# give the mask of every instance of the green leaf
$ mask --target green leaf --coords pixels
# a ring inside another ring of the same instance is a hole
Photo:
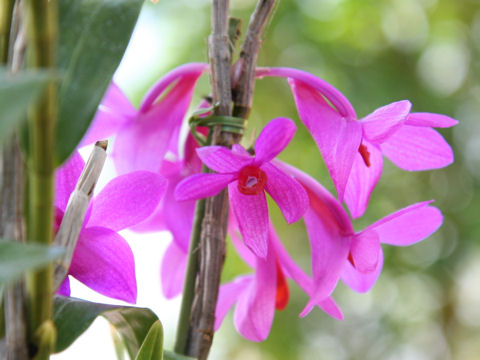
[[[125,360],[125,358],[126,348],[122,338],[113,325],[110,324],[110,331],[116,355],[117,360]]]
[[[99,104],[125,51],[144,0],[59,0],[60,33],[58,61],[58,66],[63,75],[59,90],[59,110],[57,126],[57,140],[55,152],[57,164],[61,164],[74,150],[84,135],[93,118]]]
[[[51,73],[43,71],[22,71],[13,75],[8,72],[5,67],[0,67],[0,143],[10,136],[15,129],[21,125],[22,121],[26,120],[26,115],[29,105],[36,100],[52,77]]]
[[[85,331],[98,316],[102,316],[108,320],[116,329],[120,334],[124,342],[130,357],[134,359],[140,348],[151,327],[158,319],[156,315],[149,309],[96,303],[74,298],[63,297],[56,295],[54,298],[54,307],[53,318],[57,328],[57,341],[55,352],[59,352],[64,350],[69,346]]]
[[[135,359],[136,360],[163,360],[163,329],[162,325],[160,321],[156,321],[151,327],[145,339],[142,344],[140,349]]]
[[[24,272],[38,268],[40,268],[45,265],[60,257],[64,254],[64,250],[57,247],[52,247],[34,244],[26,244],[18,242],[6,241],[0,241],[0,286],[3,284],[20,277]]]

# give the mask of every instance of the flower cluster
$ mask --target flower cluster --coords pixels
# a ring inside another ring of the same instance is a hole
[[[111,199],[109,205],[116,215],[94,216],[95,205],[80,237],[89,239],[89,230],[103,224],[110,234],[128,226],[137,231],[169,230],[174,237],[164,257],[161,270],[163,291],[167,297],[174,297],[181,292],[194,213],[195,200],[212,196],[227,188],[230,204],[229,233],[237,252],[254,271],[221,286],[215,322],[218,328],[229,309],[236,304],[234,319],[237,330],[245,337],[253,341],[262,341],[268,336],[276,309],[283,310],[289,301],[288,279],[292,279],[310,298],[299,316],[306,316],[316,305],[334,318],[343,319],[343,314],[331,296],[339,280],[355,291],[364,292],[372,288],[383,267],[382,243],[398,246],[407,246],[422,240],[437,230],[443,221],[441,212],[428,201],[416,203],[387,216],[359,232],[354,231],[351,219],[362,216],[368,205],[370,196],[381,176],[384,155],[400,168],[411,171],[441,168],[453,162],[452,149],[433,127],[451,127],[457,121],[444,115],[425,113],[412,113],[410,101],[398,101],[380,108],[359,120],[353,107],[343,94],[331,85],[309,73],[292,68],[258,68],[258,78],[285,77],[291,88],[300,119],[311,134],[320,151],[337,191],[337,197],[333,196],[317,181],[305,173],[276,159],[294,137],[296,126],[293,120],[282,118],[272,119],[258,136],[254,148],[248,151],[239,144],[229,149],[218,146],[201,147],[190,133],[182,140],[181,131],[197,80],[208,68],[207,64],[193,63],[178,67],[159,80],[147,94],[137,111],[115,84],[111,85],[82,144],[87,144],[110,135],[116,135],[112,157],[118,171],[126,181],[138,181],[124,192],[145,202],[147,210],[134,216]],[[266,194],[271,196],[289,224],[304,219],[311,247],[311,276],[307,275],[290,257],[276,234],[268,213]],[[157,177],[147,185],[139,185],[141,176]],[[82,250],[75,254],[86,270],[88,263],[81,259]],[[81,279],[74,261],[70,273]],[[201,174],[202,163],[214,172]],[[131,254],[117,256],[131,264]],[[106,201],[101,201],[96,213],[104,212],[100,206],[107,206]],[[118,220],[127,215],[131,220],[124,222]],[[344,200],[351,215],[341,205]],[[110,296],[121,297],[117,292],[110,292]],[[107,259],[112,255],[98,254]],[[142,191],[143,197],[134,191]],[[112,280],[104,277],[104,283]]]

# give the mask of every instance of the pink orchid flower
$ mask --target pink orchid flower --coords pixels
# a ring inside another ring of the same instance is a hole
[[[268,240],[269,244],[266,258],[258,258],[247,248],[243,244],[234,232],[230,231],[235,248],[245,262],[255,270],[255,274],[239,276],[231,282],[224,284],[220,287],[215,317],[215,331],[219,328],[229,310],[236,304],[234,316],[234,323],[238,332],[248,340],[259,342],[266,339],[272,326],[275,310],[283,310],[287,306],[289,298],[289,290],[287,278],[292,278],[306,293],[311,294],[312,286],[312,281],[292,260],[279,240],[271,224],[269,224]],[[323,310],[333,317],[339,319],[343,319],[343,314],[333,299],[328,297],[316,304]]]
[[[133,107],[127,98],[116,84],[112,83],[103,100],[89,130],[82,141],[84,145],[103,139],[116,133],[116,137],[112,154],[117,171],[121,174],[139,170],[146,170],[159,173],[162,161],[167,153],[178,158],[179,135],[182,124],[192,98],[194,88],[198,79],[208,68],[208,64],[200,63],[190,63],[178,67],[167,74],[156,83],[148,92],[142,102],[138,111]]]
[[[262,68],[257,70],[258,77],[268,76],[284,77],[288,79],[297,107],[300,118],[311,133],[321,152],[341,202],[344,198],[353,218],[360,217],[366,210],[370,196],[381,175],[383,164],[382,154],[388,157],[394,164],[403,169],[412,171],[442,168],[453,162],[453,153],[451,148],[441,135],[431,127],[450,127],[456,125],[457,121],[444,115],[428,113],[410,113],[411,105],[409,101],[398,101],[380,108],[359,121],[352,106],[345,96],[330,84],[306,72],[290,68]]]
[[[145,171],[138,171],[118,177],[109,182],[92,201],[87,211],[69,270],[69,274],[92,289],[104,295],[135,304],[137,293],[134,259],[133,254],[126,240],[118,234],[118,231],[128,228],[142,221],[149,216],[156,207],[164,193],[167,181],[157,174]],[[78,153],[74,153],[69,160],[56,171],[55,178],[55,232],[60,225],[71,194],[84,167],[84,162]],[[59,294],[70,296],[70,285],[68,275],[59,289]]]
[[[269,162],[284,149],[290,141],[296,131],[296,127],[292,120],[284,118],[278,118],[269,122],[259,135],[255,145],[255,154],[253,158],[241,145],[234,145],[233,150],[218,146],[208,146],[197,149],[197,153],[204,164],[218,173],[193,175],[179,183],[175,191],[175,199],[180,200],[187,200],[198,199],[216,195],[228,185],[230,202],[246,245],[259,257],[265,258],[267,254],[268,223],[269,219],[265,191],[269,193],[279,206],[288,223],[298,221],[305,211],[308,205],[308,198],[304,189],[292,178]]]
[[[95,118],[82,143],[87,144],[112,135],[117,135],[114,145],[113,157],[117,170],[121,173],[138,170],[147,170],[156,172],[167,178],[168,184],[164,197],[150,217],[134,226],[131,230],[139,232],[167,230],[172,233],[173,239],[164,255],[161,269],[162,289],[166,298],[172,298],[181,291],[184,277],[186,259],[193,220],[195,201],[177,202],[173,197],[173,190],[180,181],[186,177],[201,171],[202,164],[195,151],[198,145],[192,136],[188,135],[186,141],[181,141],[180,130],[192,98],[194,88],[198,79],[204,71],[208,70],[208,64],[200,63],[193,63],[180,66],[161,78],[149,91],[143,100],[138,112],[132,105],[118,86],[113,82],[103,99]],[[179,145],[184,146],[183,152],[179,151]],[[200,107],[208,107],[205,101]],[[173,261],[177,266],[168,266]]]
[[[294,176],[296,180],[304,186],[310,198],[310,207],[305,214],[304,218],[312,249],[312,268],[314,287],[313,296],[300,315],[306,315],[318,301],[330,295],[333,291],[340,277],[351,288],[360,292],[366,292],[374,285],[381,271],[383,264],[383,254],[380,243],[398,246],[408,246],[425,239],[439,228],[443,220],[440,210],[429,205],[432,201],[420,202],[400,210],[378,221],[359,232],[354,231],[353,226],[346,212],[338,201],[321,185],[305,173],[286,164],[275,161],[278,167]]]

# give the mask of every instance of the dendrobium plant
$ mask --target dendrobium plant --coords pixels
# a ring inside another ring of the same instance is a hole
[[[345,316],[333,298],[339,280],[358,293],[371,290],[384,267],[383,245],[408,246],[427,238],[441,226],[444,216],[429,200],[418,202],[390,214],[357,232],[352,221],[365,214],[373,191],[382,175],[384,156],[406,171],[438,169],[453,163],[453,150],[436,129],[455,126],[457,121],[444,115],[416,111],[409,100],[395,101],[360,118],[349,100],[336,87],[303,70],[284,67],[256,67],[263,32],[277,1],[259,0],[249,24],[242,50],[235,48],[241,25],[229,12],[228,0],[212,1],[212,31],[209,41],[209,63],[182,64],[159,79],[145,95],[136,109],[116,82],[109,83],[125,50],[144,1],[82,1],[26,0],[7,0],[0,10],[1,143],[0,180],[2,186],[0,208],[0,238],[16,241],[0,241],[2,255],[16,255],[1,265],[0,307],[5,303],[5,320],[0,323],[0,358],[48,359],[51,353],[65,349],[100,313],[116,325],[125,346],[115,346],[120,358],[126,350],[131,359],[175,358],[184,356],[207,360],[213,334],[233,306],[235,327],[244,338],[258,342],[268,338],[276,311],[288,307],[291,285],[297,284],[305,295],[304,307],[298,316],[305,317],[316,307],[339,321]],[[120,232],[125,229],[140,232],[169,231],[172,236],[162,260],[160,277],[163,293],[168,299],[183,293],[174,355],[164,355],[162,325],[151,309],[92,303],[70,297],[70,275],[102,295],[134,304],[138,298],[134,254]],[[256,79],[286,78],[297,108],[298,120],[279,115],[264,126],[251,148],[240,144],[252,105]],[[320,152],[312,161],[323,159],[336,191],[336,197],[307,173],[275,158],[294,140],[298,121],[307,128]],[[308,236],[297,236],[296,242],[310,242],[310,269],[302,269],[289,254],[276,232],[269,211],[269,196],[277,204],[288,225],[303,220]],[[101,162],[90,158],[96,174],[90,174],[76,148],[113,136],[115,140],[107,148],[117,174],[85,207],[74,208],[81,189],[85,199],[91,199],[105,156],[108,142],[101,141]],[[252,270],[221,285],[226,238]],[[210,74],[211,94],[202,94],[199,110],[192,112],[195,87],[203,74]],[[17,146],[21,137],[25,146]]]
[[[337,190],[338,199],[331,195],[322,185],[305,173],[274,158],[291,142],[296,130],[295,122],[286,118],[277,118],[269,122],[259,135],[251,152],[236,143],[231,149],[220,146],[200,146],[191,134],[182,139],[180,130],[191,101],[194,87],[200,75],[208,69],[206,64],[197,63],[180,66],[158,81],[146,95],[139,110],[135,110],[118,87],[113,82],[83,143],[90,143],[108,135],[117,135],[112,156],[119,173],[142,170],[154,171],[168,181],[165,197],[149,217],[133,226],[134,231],[168,230],[174,235],[162,262],[161,276],[163,292],[168,299],[178,295],[182,289],[194,216],[195,200],[215,195],[228,186],[232,223],[229,232],[238,253],[254,270],[254,274],[241,276],[221,287],[217,312],[216,329],[228,311],[236,303],[234,321],[238,332],[251,341],[262,341],[268,336],[275,311],[283,309],[288,304],[288,278],[293,279],[310,298],[300,316],[306,316],[316,305],[335,319],[343,319],[343,314],[331,296],[340,279],[355,291],[366,292],[373,286],[383,267],[381,243],[404,246],[423,240],[442,224],[442,213],[427,201],[415,204],[391,214],[359,232],[354,231],[350,217],[341,204],[344,199],[352,217],[357,218],[364,213],[371,193],[382,173],[382,153],[404,170],[423,170],[444,167],[453,161],[452,149],[432,127],[451,127],[457,121],[443,115],[426,113],[411,113],[411,103],[405,100],[392,103],[359,120],[351,104],[342,93],[326,82],[301,70],[286,68],[259,68],[256,75],[261,78],[272,76],[287,78],[293,93],[300,119],[312,135],[319,148]],[[266,192],[277,203],[289,225],[304,217],[312,252],[312,277],[308,276],[290,257],[275,233],[268,214]],[[201,173],[201,162],[215,173]]]

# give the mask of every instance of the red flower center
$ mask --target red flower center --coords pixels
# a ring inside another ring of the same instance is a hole
[[[277,284],[275,304],[275,308],[278,310],[284,310],[289,300],[289,290],[287,281],[285,276],[277,260],[276,259],[277,280]]]
[[[370,159],[370,154],[367,148],[364,144],[361,144],[358,150],[364,161],[366,166],[369,167],[370,167],[371,164]]]
[[[267,177],[264,171],[255,166],[249,165],[244,167],[240,171],[238,181],[238,188],[241,193],[245,195],[256,195],[263,191],[264,187],[267,182]]]

